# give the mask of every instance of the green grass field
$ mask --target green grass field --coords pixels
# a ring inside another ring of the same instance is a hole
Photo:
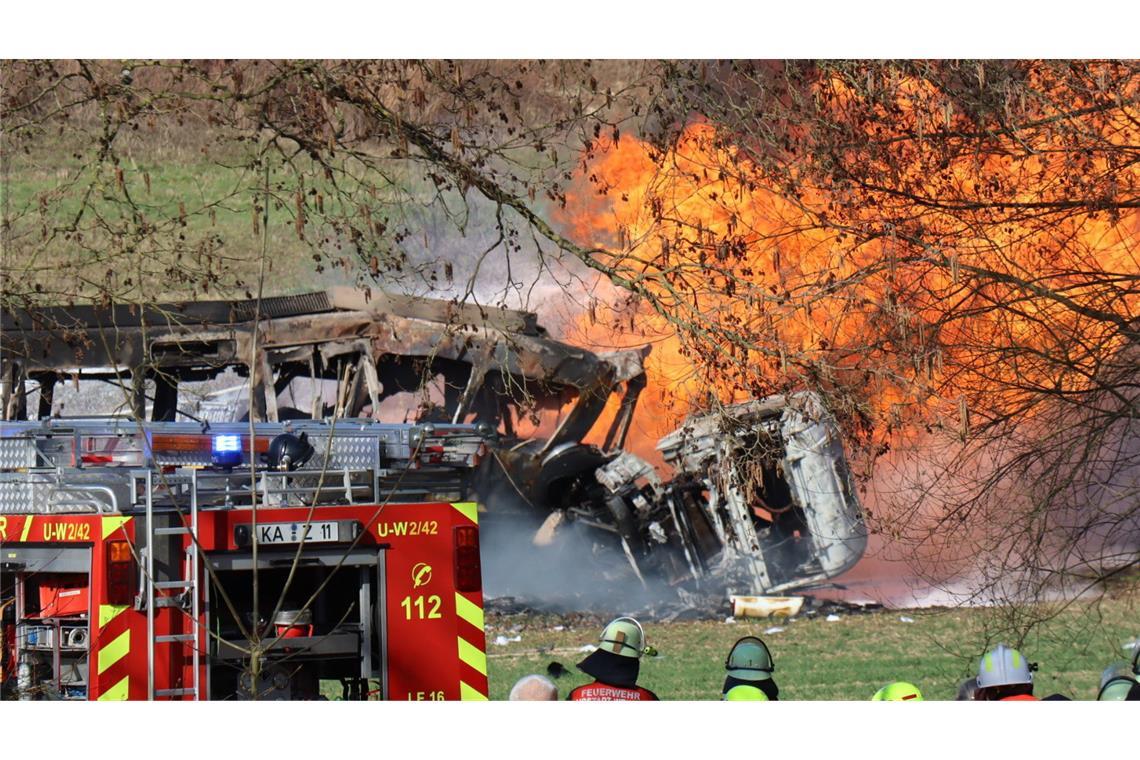
[[[116,142],[120,165],[94,163],[93,143],[78,132],[47,133],[5,157],[0,176],[0,201],[8,231],[0,271],[9,281],[60,300],[97,297],[105,290],[151,300],[229,297],[256,290],[264,244],[267,253],[266,292],[279,295],[354,283],[356,274],[367,269],[368,256],[361,257],[322,215],[361,226],[363,210],[390,230],[359,245],[382,256],[404,228],[420,236],[440,221],[437,205],[430,202],[435,190],[405,172],[369,173],[347,158],[339,165],[346,173],[333,184],[303,156],[292,158],[287,167],[277,154],[267,158],[268,175],[254,166],[254,147],[221,140],[222,133],[209,126],[142,130]],[[304,239],[297,235],[295,205],[298,188],[304,189]],[[253,206],[265,202],[266,186],[270,194],[267,224]],[[64,232],[76,224],[79,235]]]
[[[972,674],[994,624],[1003,611],[983,609],[883,611],[845,615],[830,623],[823,616],[757,620],[682,622],[645,625],[649,641],[661,652],[657,658],[643,660],[640,683],[667,700],[719,700],[727,652],[739,637],[751,634],[763,637],[773,653],[781,700],[867,700],[881,686],[896,679],[914,682],[928,699],[953,700],[959,683]],[[1134,582],[1098,602],[1074,604],[1032,632],[1021,647],[1026,656],[1040,665],[1036,678],[1038,697],[1058,692],[1075,699],[1095,700],[1101,672],[1110,662],[1132,657],[1124,645],[1140,635],[1140,594]],[[572,672],[556,680],[561,695],[590,680],[573,666],[585,655],[578,648],[595,642],[604,623],[570,623],[555,631],[561,620],[547,615],[488,615],[488,666],[492,699],[504,700],[516,679],[528,673],[545,673],[549,663],[557,661]],[[522,639],[499,646],[494,643],[497,636]],[[785,629],[780,633],[764,634],[772,625]]]
[[[117,143],[121,158],[122,186],[118,185],[111,166],[92,166],[92,144],[71,133],[45,134],[25,151],[11,151],[0,175],[0,199],[11,234],[1,267],[7,276],[28,286],[41,285],[46,293],[91,297],[106,288],[116,291],[130,286],[104,278],[110,270],[123,277],[134,274],[140,257],[148,274],[135,276],[144,283],[146,299],[209,298],[255,290],[263,245],[269,253],[265,287],[274,294],[300,292],[326,286],[352,284],[353,275],[336,265],[339,256],[331,256],[320,268],[313,258],[330,232],[326,224],[316,223],[316,208],[307,208],[305,240],[294,229],[296,178],[275,159],[269,177],[251,167],[251,150],[217,143],[218,131],[207,127],[141,132]],[[301,158],[293,166],[307,175],[306,191],[323,192],[330,215],[353,215],[358,207],[346,208]],[[254,202],[263,202],[266,181],[271,189],[266,240],[262,239],[260,214],[253,213]],[[123,202],[126,191],[152,230],[150,238],[128,222],[134,212]],[[77,237],[61,234],[48,239],[47,230],[66,227],[77,220],[84,245],[77,245]],[[126,251],[110,243],[111,229],[128,241]],[[214,275],[212,293],[200,289],[204,271]],[[184,278],[168,275],[167,268],[199,274]],[[343,181],[339,187],[351,195],[356,186]],[[375,196],[359,201],[376,203]]]

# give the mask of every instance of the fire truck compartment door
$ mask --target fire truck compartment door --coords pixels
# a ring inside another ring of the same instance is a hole
[[[343,547],[327,546],[307,546],[298,561],[302,567],[339,567],[348,583],[355,571],[360,587],[361,635],[327,634],[314,637],[299,637],[276,640],[275,648],[293,647],[314,654],[338,655],[359,650],[361,657],[361,677],[381,680],[382,698],[387,698],[387,645],[388,635],[384,612],[386,608],[386,574],[385,553],[391,545],[381,544],[346,551]],[[248,571],[254,568],[252,552],[209,554],[208,560],[215,571]],[[257,565],[260,569],[289,568],[296,558],[296,548],[283,549],[275,551],[259,550]],[[247,655],[248,642],[219,641],[218,659],[244,659]],[[373,656],[374,645],[377,657]]]
[[[80,573],[89,573],[91,569],[91,550],[86,547],[37,547],[5,545],[0,547],[0,564],[6,570],[17,570],[23,572]]]

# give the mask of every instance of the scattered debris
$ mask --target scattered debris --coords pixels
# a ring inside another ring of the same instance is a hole
[[[764,634],[769,635],[783,632],[785,629],[782,627],[777,626],[773,626],[764,630]]]
[[[494,639],[492,643],[497,646],[505,646],[509,643],[515,643],[521,641],[521,635],[517,635],[512,637],[508,637],[503,635],[499,635]]]
[[[553,678],[559,678],[566,675],[570,672],[567,668],[557,661],[551,661],[548,665],[546,670],[547,674]]]
[[[734,624],[737,622],[735,618],[736,617],[730,616],[725,618],[724,622],[727,624]]]
[[[808,616],[819,614],[825,615],[832,614],[862,614],[884,609],[882,604],[870,602],[855,602],[833,599],[821,598],[805,594],[803,607],[799,614]]]
[[[833,614],[829,614],[826,618],[826,622],[835,622],[841,619],[839,615]]]
[[[598,648],[594,645],[585,645],[577,649],[578,652],[590,653],[596,650]]]
[[[640,620],[656,622],[670,622],[684,620],[714,620],[733,614],[725,597],[713,594],[700,594],[678,589],[676,599],[659,602],[639,610],[634,611],[634,615]]]
[[[677,599],[636,609],[620,608],[596,608],[577,611],[539,598],[506,596],[486,598],[484,606],[487,619],[487,630],[507,631],[512,634],[524,632],[560,632],[581,629],[592,630],[602,626],[616,615],[632,615],[644,623],[663,623],[685,621],[748,622],[734,615],[726,597],[717,595],[702,596],[690,593],[680,593]],[[853,615],[864,614],[883,609],[882,605],[874,603],[856,603],[804,595],[801,607],[796,615],[781,618],[782,624],[793,622],[800,617],[834,614]]]
[[[914,619],[908,616],[903,615],[899,617],[899,621],[905,623],[915,623]]]

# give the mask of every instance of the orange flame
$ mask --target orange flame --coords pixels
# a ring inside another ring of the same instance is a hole
[[[672,149],[663,153],[631,137],[597,146],[583,162],[582,178],[567,199],[566,228],[577,241],[613,252],[599,260],[626,289],[618,289],[602,276],[572,338],[601,349],[653,343],[647,366],[649,382],[627,447],[642,455],[690,409],[707,406],[710,396],[726,403],[806,384],[855,389],[878,438],[911,422],[965,432],[976,407],[991,420],[1002,414],[1032,414],[1043,393],[1084,390],[1094,383],[1099,363],[1123,346],[1120,323],[1103,315],[1135,315],[1138,291],[1117,285],[1120,274],[1135,279],[1140,215],[1076,213],[1041,224],[1016,224],[1003,209],[932,209],[912,199],[891,199],[893,215],[911,203],[941,246],[924,250],[875,226],[879,209],[854,209],[844,191],[800,186],[794,196],[771,186],[765,173],[739,147],[723,143],[712,124],[690,124]],[[1007,202],[1030,204],[1058,199],[1057,177],[1073,168],[1051,159],[1045,143],[1013,156],[996,151],[974,162],[961,157],[930,177],[920,140],[897,180],[935,197],[952,186],[955,197],[987,195],[982,183],[997,172],[1025,189]],[[898,98],[905,119],[953,122],[953,114],[928,112],[937,99],[916,83],[902,83]],[[1107,158],[1093,157],[1081,169],[1091,177],[1108,170]],[[838,107],[854,96],[835,81],[828,83]],[[842,222],[827,223],[831,209],[847,206]],[[612,419],[613,403],[596,431]],[[1114,125],[1101,125],[1101,132],[1114,136]]]

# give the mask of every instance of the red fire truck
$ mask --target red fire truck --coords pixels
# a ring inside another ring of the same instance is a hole
[[[468,482],[491,431],[471,425],[399,425],[343,420],[223,424],[91,420],[0,422],[0,680],[5,698],[110,700],[303,699],[483,700],[488,697],[476,505],[468,497]]]

